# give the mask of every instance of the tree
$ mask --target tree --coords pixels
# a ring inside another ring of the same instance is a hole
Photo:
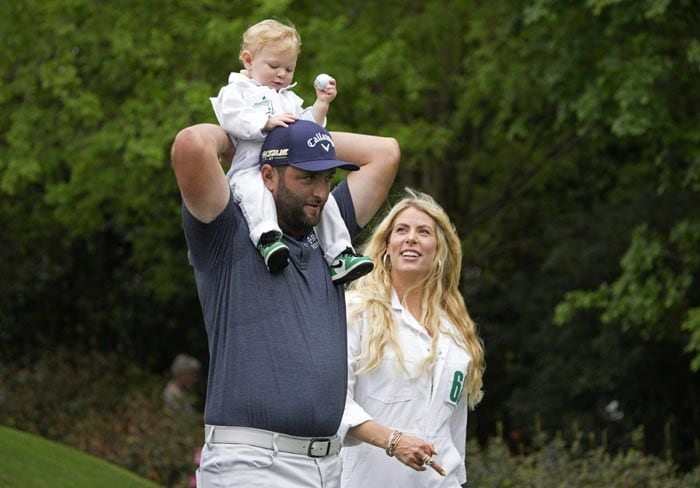
[[[9,358],[64,344],[122,352],[142,364],[164,368],[176,350],[185,349],[205,359],[206,343],[180,223],[180,200],[169,164],[169,147],[177,131],[190,124],[215,120],[208,101],[236,68],[240,36],[247,25],[269,16],[295,22],[303,41],[294,90],[310,102],[315,74],[326,71],[338,79],[339,93],[329,115],[329,128],[396,136],[402,147],[402,161],[395,188],[411,185],[434,195],[452,217],[464,244],[463,293],[485,341],[487,355],[486,396],[469,425],[485,440],[500,419],[511,429],[527,429],[538,412],[546,429],[565,429],[575,420],[589,430],[610,427],[601,410],[611,399],[620,401],[626,427],[647,426],[650,447],[660,452],[665,440],[651,435],[669,426],[687,460],[692,457],[693,432],[700,431],[697,372],[700,343],[697,282],[699,229],[698,84],[700,45],[696,39],[697,7],[692,0],[591,0],[582,3],[554,0],[375,2],[364,0],[350,4],[269,0],[253,2],[171,1],[90,2],[83,0],[1,2],[0,109],[7,116],[0,120],[0,225],[7,236],[0,253],[0,338]]]

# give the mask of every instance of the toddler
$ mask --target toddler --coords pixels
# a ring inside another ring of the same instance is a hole
[[[294,27],[272,20],[264,20],[248,28],[244,34],[239,57],[245,69],[230,74],[228,84],[221,89],[217,97],[210,99],[219,122],[237,148],[227,176],[231,185],[235,201],[240,207],[250,229],[250,238],[260,252],[269,271],[274,273],[282,270],[288,265],[289,249],[282,241],[282,232],[278,225],[274,200],[270,191],[264,186],[259,169],[260,150],[267,133],[276,127],[286,127],[299,119],[308,120],[324,126],[330,102],[336,97],[336,81],[331,78],[324,87],[315,85],[317,99],[311,107],[302,109],[303,100],[291,90],[294,73],[301,44],[300,36]],[[335,284],[345,284],[366,274],[373,269],[373,263],[368,257],[357,254],[352,246],[350,236],[334,199],[329,197],[322,212],[321,219],[315,230]]]

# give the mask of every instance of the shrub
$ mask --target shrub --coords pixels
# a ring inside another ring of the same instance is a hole
[[[45,354],[36,362],[25,368],[13,368],[4,364],[0,370],[0,423],[59,441],[105,459],[166,486],[188,486],[187,479],[194,469],[193,461],[195,452],[201,445],[203,433],[201,414],[183,414],[176,418],[168,414],[162,405],[161,392],[165,382],[163,378],[145,373],[113,355],[103,355],[95,352],[80,354],[59,351]]]
[[[156,375],[147,374],[115,356],[96,353],[81,354],[59,351],[44,354],[39,360],[24,368],[0,364],[0,423],[59,441],[98,456],[166,486],[188,486],[188,478],[194,470],[193,458],[202,441],[202,417],[198,414],[169,415],[162,405],[161,392],[166,380]],[[500,487],[648,487],[679,488],[700,486],[700,467],[689,473],[679,473],[672,463],[644,454],[640,446],[611,454],[602,447],[583,448],[580,433],[567,443],[558,436],[550,440],[539,430],[533,444],[523,454],[514,455],[500,436],[490,439],[486,447],[479,447],[475,441],[468,442],[467,465],[470,486],[481,488]]]
[[[583,451],[576,443],[567,446],[561,439],[544,440],[527,455],[512,455],[506,444],[495,438],[490,440],[486,448],[480,448],[474,440],[468,443],[467,465],[469,485],[480,488],[533,487],[559,488],[580,487],[642,487],[675,488],[700,486],[700,467],[689,473],[678,473],[672,464],[634,449],[612,455],[600,447]]]

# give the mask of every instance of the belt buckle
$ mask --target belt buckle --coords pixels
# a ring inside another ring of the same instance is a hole
[[[309,446],[307,450],[307,455],[312,458],[318,458],[325,457],[329,455],[332,443],[330,438],[312,438],[309,443]],[[314,448],[314,444],[318,442],[325,442],[326,446],[325,453],[321,454],[315,454],[311,452]]]

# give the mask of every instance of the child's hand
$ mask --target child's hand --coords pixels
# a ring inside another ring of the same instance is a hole
[[[268,120],[263,129],[263,131],[267,132],[271,131],[274,127],[288,127],[288,125],[298,120],[298,117],[290,113],[284,113],[268,117]]]
[[[336,81],[334,78],[330,78],[324,90],[320,88],[314,83],[315,92],[316,90],[317,99],[324,102],[329,103],[334,100],[337,94]]]

